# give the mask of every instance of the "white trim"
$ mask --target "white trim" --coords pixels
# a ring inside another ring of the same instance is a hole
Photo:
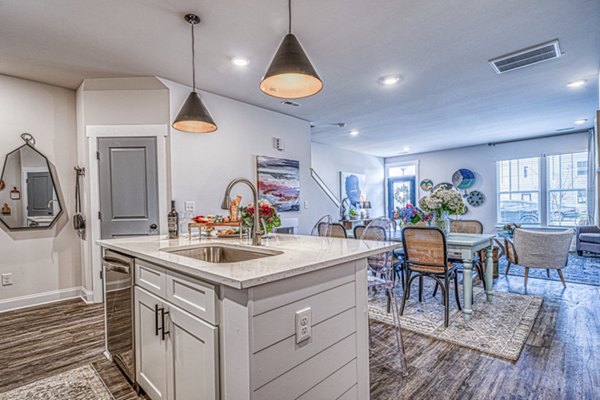
[[[51,291],[16,297],[0,300],[0,313],[30,307],[76,298],[81,298],[85,301],[84,293],[88,292],[81,287],[73,287],[75,288],[70,288]]]
[[[98,148],[98,138],[105,137],[156,137],[157,155],[159,217],[160,235],[167,234],[167,221],[168,205],[170,200],[169,196],[167,174],[167,138],[169,130],[168,126],[163,124],[146,125],[86,125],[86,136],[88,140],[88,159],[90,190],[90,205],[89,232],[91,243],[91,268],[88,264],[89,260],[86,260],[86,269],[92,271],[93,302],[103,302],[102,282],[100,278],[101,264],[101,248],[96,243],[100,238],[101,226],[97,217],[100,210],[99,197],[99,170],[96,155]]]

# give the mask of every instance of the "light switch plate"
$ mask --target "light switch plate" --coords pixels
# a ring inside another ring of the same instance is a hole
[[[311,336],[311,329],[312,323],[311,308],[309,307],[304,309],[297,311],[295,316],[296,328],[296,344],[300,343],[310,338]]]
[[[6,286],[13,285],[14,283],[14,281],[12,273],[5,273],[1,275],[2,281],[2,286]]]
[[[195,201],[185,201],[185,211],[195,212],[196,208],[195,203]]]

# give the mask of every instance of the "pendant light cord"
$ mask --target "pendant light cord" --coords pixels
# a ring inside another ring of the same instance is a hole
[[[197,91],[196,90],[196,83],[195,62],[195,43],[194,28],[195,24],[191,22],[192,47],[192,67],[193,87],[193,92]]]
[[[292,34],[291,33],[292,15],[291,4],[291,0],[288,0],[288,6],[289,18],[289,22],[288,33]]]

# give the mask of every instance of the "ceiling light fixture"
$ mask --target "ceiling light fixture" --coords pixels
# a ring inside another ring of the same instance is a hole
[[[218,128],[208,110],[202,101],[199,95],[196,91],[195,64],[195,46],[194,29],[195,25],[199,24],[201,20],[197,15],[191,14],[186,14],[184,20],[191,25],[192,43],[192,71],[193,89],[183,105],[177,116],[172,124],[172,127],[182,132],[195,133],[208,133],[216,131]]]
[[[579,79],[581,80],[576,80],[568,83],[567,86],[567,87],[572,88],[577,88],[581,87],[585,85],[587,81],[586,79]]]
[[[401,77],[398,75],[390,75],[386,76],[383,76],[378,79],[378,83],[385,86],[391,86],[396,84],[401,81]]]
[[[352,130],[349,132],[351,136],[356,136],[360,134],[361,133],[357,130]]]
[[[404,153],[405,152],[409,152],[410,150],[411,149],[407,146],[403,148]]]
[[[236,66],[242,67],[247,66],[249,65],[250,61],[249,59],[242,57],[233,57],[230,62]]]
[[[291,0],[288,0],[289,23],[288,32],[285,36],[269,66],[265,75],[261,81],[259,87],[266,94],[277,98],[292,99],[302,98],[311,96],[321,91],[323,87],[323,83],[307,56],[295,35],[291,33],[292,12],[291,9]]]
[[[579,119],[574,121],[574,124],[578,125],[582,125],[586,123],[587,123],[588,120],[586,119]]]

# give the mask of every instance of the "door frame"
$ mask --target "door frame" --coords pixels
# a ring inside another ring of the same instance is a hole
[[[416,186],[416,176],[403,176],[391,177],[387,178],[387,192],[388,196],[387,203],[387,217],[392,218],[391,214],[394,203],[394,193],[389,189],[393,184],[397,182],[409,182],[411,187],[412,195],[413,193],[413,198],[410,199],[414,206],[417,201],[418,201],[417,197]]]
[[[154,125],[86,125],[86,134],[88,150],[88,171],[86,175],[89,179],[89,198],[86,202],[89,206],[90,211],[87,215],[88,225],[87,239],[89,246],[83,245],[83,251],[84,269],[82,278],[85,292],[85,282],[89,281],[88,276],[91,273],[92,293],[84,293],[87,301],[99,303],[103,301],[101,273],[102,267],[102,260],[101,247],[96,243],[100,238],[101,226],[98,216],[100,210],[99,187],[99,168],[97,160],[98,144],[98,138],[117,137],[156,137],[157,160],[159,227],[159,235],[167,234],[167,221],[168,205],[170,200],[167,177],[168,167],[167,148],[168,126],[164,124],[156,124]]]

